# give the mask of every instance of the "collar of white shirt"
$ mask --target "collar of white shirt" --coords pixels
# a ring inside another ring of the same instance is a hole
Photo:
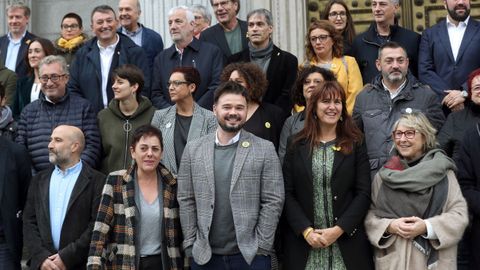
[[[215,134],[215,144],[219,146],[227,146],[235,143],[239,141],[241,131],[240,131],[230,140],[225,144],[221,144],[218,138],[218,129]]]

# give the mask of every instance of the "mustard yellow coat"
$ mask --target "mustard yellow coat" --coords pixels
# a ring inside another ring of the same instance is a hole
[[[346,95],[347,101],[346,99],[347,110],[349,114],[352,114],[355,101],[357,95],[363,88],[363,82],[359,67],[354,57],[348,56],[343,57],[339,58],[334,57],[332,60],[330,71],[332,71],[336,77],[340,85],[344,88]],[[309,62],[310,65],[317,65],[316,59],[311,59]]]

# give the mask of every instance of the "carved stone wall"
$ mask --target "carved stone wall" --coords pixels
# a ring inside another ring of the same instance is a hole
[[[444,1],[442,0],[401,0],[401,8],[398,13],[398,17],[400,25],[420,33],[425,29],[435,24],[446,16],[446,11],[443,5]],[[356,31],[359,33],[365,31],[373,20],[371,8],[371,0],[347,0],[346,2],[353,16]],[[318,18],[328,0],[306,0],[308,9],[307,20],[308,21],[314,18]],[[480,0],[471,0],[472,11],[471,12],[472,17],[476,18],[480,18]]]

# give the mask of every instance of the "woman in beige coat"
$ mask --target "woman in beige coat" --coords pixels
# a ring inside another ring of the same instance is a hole
[[[392,134],[396,153],[376,175],[372,187],[372,204],[365,220],[365,225],[368,237],[374,248],[376,269],[401,269],[456,269],[457,245],[468,222],[468,215],[466,203],[463,197],[454,173],[455,166],[452,160],[446,156],[442,150],[436,149],[435,130],[422,113],[411,113],[404,115],[395,123]]]

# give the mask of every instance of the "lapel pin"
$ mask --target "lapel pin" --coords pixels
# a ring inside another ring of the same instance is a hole
[[[270,122],[266,121],[268,122],[265,122],[265,126],[267,129],[271,128],[271,126]]]
[[[247,148],[251,145],[250,144],[248,141],[244,141],[243,143],[242,141],[242,147]]]
[[[336,145],[332,146],[332,149],[335,151],[340,151],[341,150],[341,146],[334,146]]]
[[[170,128],[172,125],[169,121],[166,125],[166,128]]]

